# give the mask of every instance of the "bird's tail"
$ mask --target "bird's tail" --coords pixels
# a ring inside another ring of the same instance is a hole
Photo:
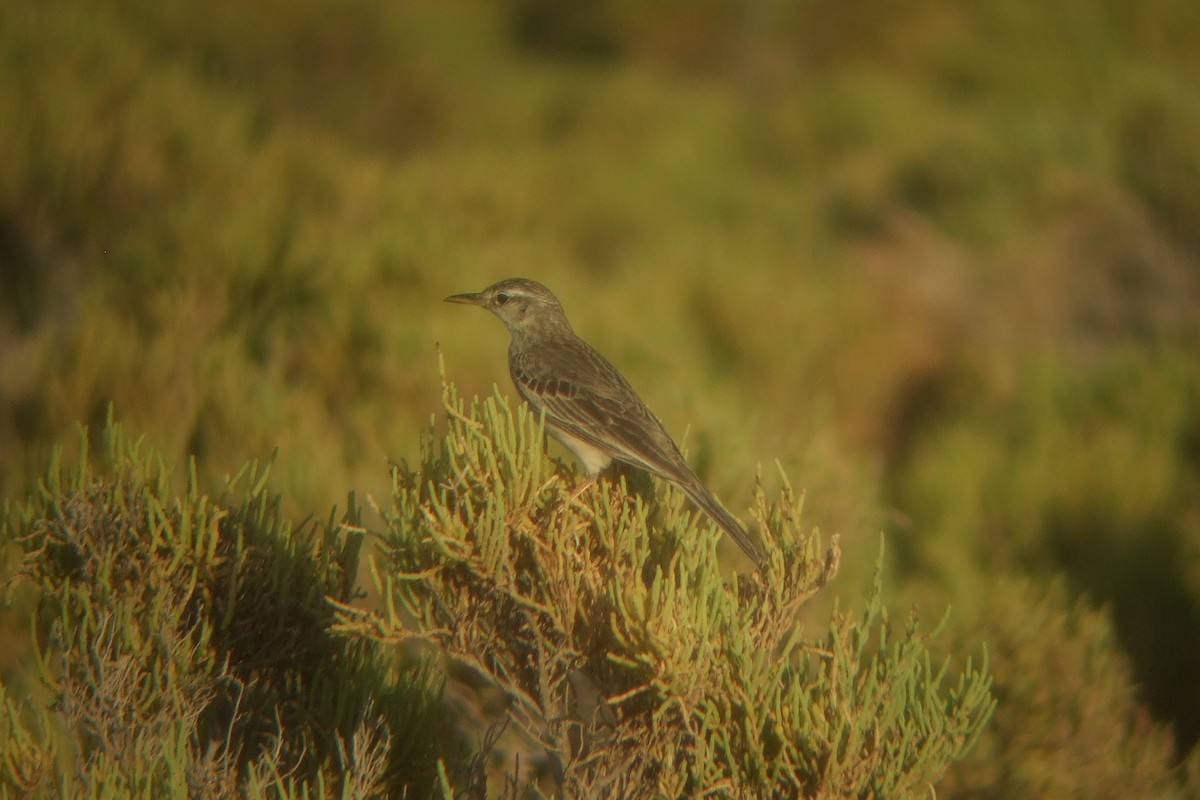
[[[732,514],[722,505],[718,499],[697,480],[680,482],[678,485],[697,507],[715,521],[722,530],[731,537],[742,550],[756,565],[761,566],[766,562],[766,555],[759,544],[755,542]]]

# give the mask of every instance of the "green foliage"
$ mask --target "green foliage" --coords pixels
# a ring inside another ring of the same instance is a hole
[[[770,563],[758,572],[725,580],[718,569],[714,532],[671,493],[663,504],[605,480],[575,488],[572,472],[553,468],[544,455],[542,423],[523,404],[514,412],[500,395],[466,404],[448,382],[442,388],[449,430],[426,439],[419,465],[396,467],[381,557],[372,571],[384,606],[377,614],[342,605],[343,629],[371,642],[430,641],[504,690],[509,716],[528,737],[528,758],[548,773],[541,790],[556,796],[680,797],[718,793],[732,797],[925,797],[948,764],[968,751],[992,710],[986,673],[968,663],[956,680],[932,665],[914,617],[894,632],[876,587],[861,614],[835,613],[827,631],[812,635],[806,605],[836,572],[840,553],[835,539],[826,549],[818,533],[801,531],[799,503],[787,485],[774,503],[758,490],[753,515],[769,543]]]
[[[805,636],[806,605],[836,572],[840,550],[799,527],[799,504],[787,487],[773,505],[758,491],[754,518],[774,539],[769,567],[726,583],[717,567],[715,535],[673,493],[662,505],[604,481],[572,494],[568,474],[544,456],[541,424],[523,405],[515,414],[497,397],[467,409],[452,384],[444,385],[448,435],[428,438],[418,470],[395,469],[395,499],[374,573],[384,606],[378,613],[352,605],[362,530],[353,503],[344,517],[292,527],[265,488],[266,471],[248,465],[215,501],[199,491],[193,468],[180,495],[160,458],[107,423],[98,457],[91,457],[85,431],[73,469],[53,462],[37,494],[23,505],[6,504],[2,542],[17,544],[23,556],[7,586],[8,604],[31,609],[32,661],[0,685],[0,797],[276,797],[489,796],[489,759],[498,754],[498,732],[487,733],[474,754],[461,750],[440,718],[440,678],[424,659],[393,669],[386,645],[412,640],[433,641],[501,689],[528,747],[528,763],[549,770],[540,788],[560,796],[675,796],[719,789],[734,797],[780,795],[918,797],[971,747],[992,710],[986,673],[969,665],[951,682],[945,665],[935,670],[913,620],[893,634],[877,586],[861,615],[835,614],[825,634]],[[514,764],[502,791],[538,793],[540,786]]]
[[[1044,588],[1027,581],[1001,580],[993,589],[979,624],[989,630],[989,659],[997,679],[993,686],[998,708],[974,752],[951,768],[943,787],[953,796],[1005,798],[1091,798],[1098,800],[1129,798],[1192,798],[1200,796],[1200,776],[1194,756],[1191,772],[1174,770],[1174,742],[1170,730],[1154,724],[1137,702],[1129,661],[1119,649],[1113,626],[1107,615],[1070,599],[1061,581]]]
[[[126,443],[118,426],[108,423],[97,467],[88,458],[85,435],[79,463],[71,470],[53,463],[38,493],[28,503],[7,509],[2,541],[18,543],[25,556],[8,585],[8,599],[30,609],[35,669],[0,689],[0,796],[96,798],[375,797],[398,785],[427,786],[434,776],[433,712],[441,689],[438,677],[419,664],[395,674],[377,648],[347,644],[328,633],[333,612],[326,598],[348,602],[356,596],[354,585],[362,534],[353,505],[342,519],[292,526],[279,515],[278,500],[264,489],[266,471],[251,465],[233,478],[219,501],[200,493],[191,469],[184,494],[172,494],[168,469],[139,442]]]
[[[994,603],[974,564],[1023,568],[1043,578],[1065,570],[1070,583],[1099,602],[1110,604],[1112,617],[1145,687],[1142,698],[1164,715],[1179,715],[1181,738],[1193,741],[1200,732],[1200,583],[1194,567],[1200,546],[1200,463],[1195,457],[1200,405],[1200,377],[1190,369],[1194,359],[1165,352],[1152,357],[1129,350],[1112,354],[1103,364],[1081,368],[1053,359],[1022,372],[1011,395],[949,425],[931,424],[915,446],[914,463],[898,492],[899,501],[929,523],[920,540],[912,539],[906,549],[914,569],[954,588],[962,608]],[[1130,414],[1129,408],[1157,408],[1153,417]],[[960,543],[964,529],[981,532],[969,542]],[[959,486],[959,493],[946,494],[946,486]]]
[[[0,19],[0,497],[31,494],[53,447],[71,438],[78,420],[99,431],[110,403],[176,465],[195,456],[195,484],[212,493],[246,460],[280,448],[268,482],[293,518],[339,503],[348,486],[379,496],[389,488],[382,460],[412,451],[438,382],[426,365],[436,341],[455,352],[467,392],[504,381],[501,335],[441,310],[440,297],[517,273],[539,278],[560,294],[580,332],[617,362],[687,448],[706,482],[734,506],[747,507],[755,478],[743,465],[777,457],[807,493],[806,519],[842,535],[842,585],[869,586],[878,529],[888,529],[886,601],[909,592],[955,608],[948,632],[972,644],[1008,636],[995,617],[962,629],[1005,579],[1062,577],[1069,593],[1105,610],[1150,714],[1175,730],[1178,760],[1200,761],[1197,648],[1200,613],[1200,399],[1199,94],[1200,4],[1168,0],[1135,3],[871,2],[740,3],[733,0],[444,2],[9,0]],[[0,674],[7,680],[31,655],[28,619],[12,612],[0,618]],[[1088,766],[1062,758],[1062,785],[1090,780]],[[992,660],[997,686],[1007,684],[1014,661]],[[1034,765],[1048,757],[1032,747],[1019,752]]]

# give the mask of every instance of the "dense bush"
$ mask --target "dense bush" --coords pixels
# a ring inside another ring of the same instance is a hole
[[[449,431],[427,439],[419,466],[396,468],[394,508],[388,512],[378,583],[385,611],[364,615],[345,608],[346,628],[371,641],[403,641],[417,636],[436,643],[504,689],[512,715],[534,746],[532,760],[550,773],[549,787],[570,797],[677,797],[721,793],[733,797],[923,797],[947,766],[968,750],[992,710],[986,675],[968,664],[956,678],[932,664],[914,618],[893,631],[876,586],[861,612],[837,611],[829,624],[813,619],[807,603],[836,572],[839,546],[801,528],[799,503],[788,487],[770,504],[760,488],[753,515],[769,544],[770,562],[759,571],[725,580],[719,571],[713,531],[672,494],[663,506],[604,481],[576,489],[573,472],[552,469],[542,452],[542,427],[523,404],[514,414],[500,397],[466,405],[450,385],[444,388]]]
[[[604,481],[576,496],[567,474],[544,456],[540,423],[522,408],[515,414],[494,398],[466,409],[451,385],[445,386],[449,433],[430,438],[418,467],[396,467],[395,501],[373,571],[383,601],[380,612],[356,606],[353,584],[362,535],[353,506],[344,518],[294,527],[282,520],[258,470],[250,466],[217,502],[198,492],[193,473],[183,494],[173,495],[168,474],[152,451],[123,443],[119,428],[109,424],[99,468],[83,452],[74,470],[53,465],[41,492],[7,515],[3,539],[24,551],[8,595],[34,612],[32,658],[2,695],[7,734],[0,745],[0,788],[15,797],[383,797],[397,793],[471,796],[544,790],[555,796],[687,796],[720,791],[730,796],[923,797],[951,762],[969,750],[992,710],[986,675],[968,664],[957,678],[933,666],[913,619],[893,632],[876,588],[861,614],[837,613],[824,634],[804,632],[805,604],[837,570],[838,548],[799,528],[799,508],[789,489],[771,506],[760,491],[755,516],[773,541],[769,566],[726,582],[717,569],[714,535],[672,495],[653,523],[655,503]],[[505,702],[473,753],[456,747],[440,698],[441,677],[420,657],[393,662],[391,645],[419,638],[434,643],[504,692]],[[527,759],[501,758],[502,779],[489,787],[488,764],[504,754],[494,732],[515,720]]]
[[[183,493],[174,492],[169,472],[152,449],[125,440],[118,426],[108,424],[98,458],[89,458],[86,435],[75,466],[52,465],[39,491],[27,503],[6,506],[2,545],[23,553],[6,586],[9,603],[31,616],[25,659],[4,674],[0,767],[0,794],[6,797],[212,798],[317,796],[368,797],[395,785],[431,786],[441,679],[418,661],[396,670],[382,650],[333,637],[331,600],[352,601],[362,535],[352,507],[343,518],[293,525],[280,516],[277,500],[264,487],[266,472],[250,465],[232,480],[221,498],[202,495],[190,470]]]
[[[581,334],[613,359],[685,444],[700,475],[732,508],[749,508],[756,489],[753,464],[777,459],[806,494],[805,520],[840,535],[840,577],[806,604],[806,626],[841,597],[867,597],[885,530],[882,606],[949,615],[946,636],[956,654],[988,644],[998,711],[975,750],[938,785],[939,797],[1034,792],[1086,797],[1112,764],[1133,766],[1107,786],[1166,797],[1194,795],[1200,713],[1200,261],[1197,230],[1200,5],[1179,2],[1015,4],[824,2],[421,2],[12,0],[0,18],[0,498],[34,497],[50,453],[82,423],[101,431],[110,405],[173,464],[192,464],[194,493],[235,510],[242,495],[222,496],[226,474],[279,447],[265,490],[279,493],[279,521],[321,515],[351,489],[381,497],[391,490],[384,460],[412,454],[438,388],[431,354],[441,341],[468,394],[506,385],[500,330],[444,311],[440,298],[515,274],[537,278],[556,290]],[[0,620],[0,670],[9,700],[45,699],[20,674],[34,659],[26,594]],[[458,665],[444,701],[466,717],[505,696]],[[461,730],[423,739],[459,765]],[[511,725],[489,751],[535,756]],[[1061,670],[1054,682],[1029,681],[1047,663]],[[28,733],[39,724],[29,714],[3,724]],[[780,478],[767,470],[762,491],[774,498]]]

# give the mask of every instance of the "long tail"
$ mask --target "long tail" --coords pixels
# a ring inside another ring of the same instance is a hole
[[[756,565],[761,566],[766,562],[766,555],[759,544],[753,541],[743,527],[712,493],[707,490],[696,478],[690,481],[678,482],[678,486],[696,506],[715,521],[718,525],[743,551]]]

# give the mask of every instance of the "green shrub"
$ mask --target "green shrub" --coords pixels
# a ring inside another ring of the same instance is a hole
[[[544,455],[541,422],[522,404],[514,414],[501,395],[467,405],[447,383],[443,387],[449,431],[426,438],[419,464],[394,470],[394,506],[385,513],[382,554],[373,571],[383,609],[372,613],[340,603],[343,630],[366,642],[428,641],[505,692],[508,716],[527,737],[524,763],[542,775],[540,790],[559,797],[677,797],[713,794],[734,797],[925,797],[947,765],[968,751],[992,710],[986,673],[969,662],[955,682],[945,666],[934,668],[913,617],[895,633],[876,589],[860,614],[837,611],[827,629],[805,618],[806,604],[836,572],[839,555],[836,539],[826,546],[817,532],[801,532],[799,503],[787,486],[771,504],[759,488],[753,515],[769,541],[770,563],[759,572],[724,579],[718,568],[714,533],[672,493],[661,503],[603,479],[577,488],[571,472],[553,466]],[[513,792],[522,778],[509,776]]]
[[[8,584],[8,602],[33,613],[30,669],[0,691],[0,797],[366,797],[390,787],[428,784],[435,774],[431,729],[442,680],[421,664],[395,672],[377,648],[336,639],[329,632],[332,610],[326,599],[352,601],[361,536],[353,505],[341,520],[293,525],[281,518],[277,499],[264,490],[266,471],[249,466],[233,479],[219,501],[199,493],[193,468],[183,495],[172,494],[169,470],[139,443],[126,444],[118,427],[109,422],[98,467],[89,460],[86,435],[74,470],[54,462],[37,494],[18,508],[6,503],[3,542],[16,542],[25,555]]]
[[[1192,752],[1190,769],[1176,770],[1175,742],[1170,727],[1155,722],[1139,702],[1129,658],[1121,651],[1110,615],[1071,598],[1063,580],[1046,586],[1012,578],[995,580],[976,630],[986,631],[997,712],[971,755],[950,768],[938,794],[951,797],[1028,798],[1177,798],[1200,797],[1200,751]]]
[[[86,433],[74,469],[53,463],[38,493],[21,506],[6,505],[3,537],[24,555],[6,587],[9,606],[32,610],[27,664],[0,685],[0,797],[282,797],[483,796],[548,792],[560,796],[680,796],[717,791],[730,796],[924,796],[950,763],[968,751],[992,711],[986,674],[969,663],[955,682],[932,664],[913,619],[894,634],[876,588],[861,614],[836,613],[823,634],[805,636],[806,604],[837,571],[839,547],[799,528],[799,504],[786,486],[774,504],[758,491],[754,516],[772,540],[770,564],[760,573],[723,580],[715,553],[715,537],[673,493],[660,503],[605,480],[579,489],[543,452],[541,423],[522,406],[515,415],[495,397],[466,410],[453,385],[443,386],[449,433],[427,439],[420,467],[394,469],[395,494],[373,574],[383,602],[378,612],[353,604],[362,530],[355,507],[323,524],[289,525],[264,487],[266,472],[249,465],[215,501],[199,491],[194,468],[179,495],[160,459],[108,422],[99,459],[89,458]],[[468,752],[441,697],[442,675],[427,658],[394,659],[394,642],[432,641],[501,690],[507,702]],[[527,769],[505,757],[502,732],[515,720]]]

